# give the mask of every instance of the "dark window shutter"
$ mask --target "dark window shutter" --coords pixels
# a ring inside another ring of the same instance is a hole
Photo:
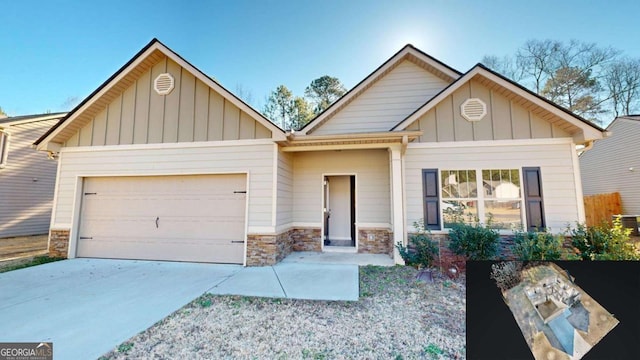
[[[422,169],[424,203],[424,224],[426,229],[436,230],[440,230],[439,196],[438,183],[438,169]]]
[[[527,225],[527,231],[544,231],[546,228],[544,213],[544,208],[542,188],[540,169],[539,167],[524,167],[523,171]]]

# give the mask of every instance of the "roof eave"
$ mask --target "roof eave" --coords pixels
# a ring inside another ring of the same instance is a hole
[[[30,116],[20,116],[14,117],[17,119],[12,121],[11,118],[1,119],[5,121],[0,121],[0,127],[7,126],[12,126],[29,123],[42,121],[53,120],[59,119],[66,115],[66,113],[62,112],[60,113],[55,113],[38,115]]]

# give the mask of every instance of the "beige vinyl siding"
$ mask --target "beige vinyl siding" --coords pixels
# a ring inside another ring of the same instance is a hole
[[[390,212],[389,157],[387,150],[346,150],[342,151],[309,152],[295,153],[293,160],[294,194],[293,213],[294,223],[313,223],[319,225],[322,221],[323,175],[350,174],[356,174],[356,210],[358,223],[380,223],[389,224],[391,220]]]
[[[230,173],[249,173],[249,211],[248,220],[249,226],[272,226],[273,176],[273,144],[236,144],[229,146],[215,146],[181,147],[177,146],[165,148],[152,147],[135,149],[102,149],[98,151],[62,151],[60,175],[58,187],[56,211],[54,215],[54,224],[71,224],[75,195],[76,178],[84,176],[169,175]]]
[[[64,147],[134,144],[166,143],[271,138],[271,131],[227,100],[189,72],[170,59],[165,58],[143,73],[138,78],[74,135],[65,142]],[[174,77],[175,87],[170,94],[163,96],[157,94],[153,88],[153,81],[159,74],[169,72]]]
[[[278,152],[277,185],[277,209],[276,226],[280,226],[292,223],[293,219],[293,153]]]
[[[583,154],[579,157],[584,195],[590,195],[603,193],[620,192],[624,214],[640,215],[640,120],[619,118],[607,129],[612,132],[611,137],[600,140],[595,143],[592,149]]]
[[[48,233],[49,228],[57,165],[57,161],[48,159],[46,153],[37,151],[32,148],[31,144],[59,120],[55,119],[24,123],[6,127],[5,131],[10,133],[7,162],[6,167],[0,169],[0,238]]]
[[[448,85],[445,81],[408,60],[401,63],[366,90],[349,104],[311,134],[316,135],[363,132],[382,131],[388,131],[424,103]]]
[[[462,86],[409,126],[408,130],[422,130],[424,134],[420,137],[419,142],[438,142],[484,140],[534,139],[572,137],[567,132],[557,127],[521,105],[496,92],[489,89],[477,81],[473,80]],[[469,122],[461,116],[461,105],[467,98],[480,98],[487,106],[487,114],[482,120],[475,122]]]
[[[452,170],[477,169],[522,169],[522,167],[541,167],[545,215],[547,226],[554,232],[562,232],[569,223],[574,223],[579,220],[578,202],[583,200],[576,197],[576,187],[572,154],[576,145],[571,143],[561,144],[555,143],[543,144],[539,145],[524,144],[520,145],[511,145],[444,147],[420,148],[413,144],[409,144],[405,158],[405,172],[407,224],[411,225],[415,221],[423,218],[423,186],[421,173],[422,169],[432,168]]]

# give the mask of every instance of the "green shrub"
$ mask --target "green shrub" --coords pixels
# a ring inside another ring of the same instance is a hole
[[[514,233],[514,239],[513,254],[520,260],[528,261],[529,260],[557,260],[561,258],[563,253],[563,239],[562,235],[555,235],[545,232],[527,232],[519,231]]]
[[[640,256],[630,240],[630,235],[631,229],[627,229],[622,226],[620,218],[615,218],[611,227],[607,224],[596,226],[587,227],[582,224],[577,224],[576,229],[567,229],[572,237],[572,244],[579,252],[579,256],[584,260],[640,260]]]
[[[452,224],[449,233],[450,242],[449,247],[454,254],[464,256],[469,260],[489,260],[498,258],[499,248],[499,232],[495,230],[476,221],[472,224],[462,223],[456,223]]]
[[[418,221],[414,223],[414,227],[418,229],[418,233],[409,235],[409,244],[406,246],[400,243],[395,244],[406,265],[420,267],[430,267],[438,251],[438,247],[436,242],[432,241],[427,230],[425,229],[422,221]]]

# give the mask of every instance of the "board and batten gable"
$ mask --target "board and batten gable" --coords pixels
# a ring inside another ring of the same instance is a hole
[[[618,192],[621,196],[623,210],[624,214],[640,215],[640,116],[634,116],[629,118],[623,117],[618,118],[607,128],[612,133],[610,137],[595,142],[591,149],[581,154],[579,158],[583,185],[585,195]]]
[[[422,142],[474,141],[483,140],[541,139],[549,138],[560,138],[571,137],[571,135],[557,126],[543,119],[532,110],[526,108],[515,101],[495,91],[488,88],[476,80],[471,80],[459,88],[418,119],[408,126],[406,130],[420,130],[424,133],[417,141]],[[474,122],[467,121],[461,114],[461,106],[468,98],[478,98],[486,104],[487,113],[482,120]]]
[[[149,69],[139,75],[132,84],[118,95],[101,111],[64,143],[64,147],[116,145],[166,143],[252,139],[268,139],[272,137],[271,131],[212,89],[186,69],[171,59],[165,56]],[[166,95],[159,95],[154,89],[154,79],[161,73],[168,73],[172,75],[175,83],[173,91]]]
[[[367,89],[310,134],[315,135],[341,134],[365,132],[387,131],[448,85],[446,81],[421,67],[409,60],[404,60],[375,82]]]
[[[0,169],[0,238],[19,236],[46,234],[49,228],[56,175],[57,161],[48,159],[47,155],[32,148],[32,142],[40,136],[58,121],[58,118],[46,120],[26,122],[8,126],[3,129],[10,134],[6,167]]]

